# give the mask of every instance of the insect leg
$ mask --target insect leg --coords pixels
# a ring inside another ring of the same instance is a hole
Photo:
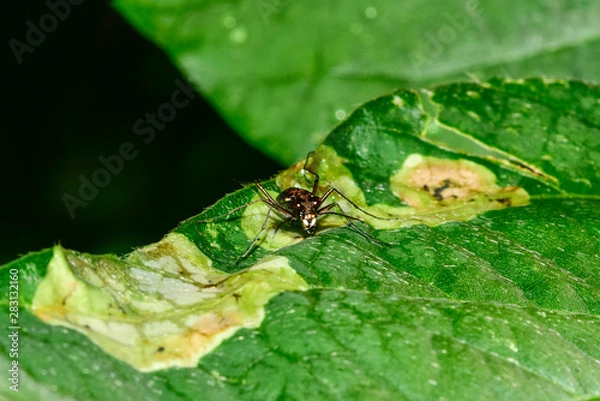
[[[351,216],[347,215],[340,206],[336,203],[332,203],[320,209],[318,212],[321,215],[328,214],[341,216],[345,218],[347,222],[347,224],[359,233],[367,238],[380,245],[384,245],[388,246],[391,245],[378,239],[362,229],[353,222],[356,221],[362,221],[361,219]],[[330,211],[333,207],[337,207],[341,212],[334,212]]]
[[[259,240],[261,235],[266,229],[268,222],[270,216],[271,210],[275,210],[285,217],[289,217],[286,221],[294,217],[292,213],[291,213],[276,202],[276,201],[260,183],[256,182],[257,186],[264,197],[254,202],[261,201],[265,203],[269,206],[267,211],[265,219],[260,229],[248,247],[245,251],[236,261],[236,266],[242,260],[247,257],[254,248],[256,244]],[[281,224],[276,228],[278,229]]]
[[[372,214],[363,209],[350,200],[350,199],[335,188],[331,188],[321,197],[321,201],[324,202],[331,194],[335,192],[337,194],[347,201],[348,203],[361,212],[371,217],[382,220],[392,221],[396,221],[398,219],[392,218],[388,218],[375,215]]]
[[[259,240],[261,235],[266,229],[267,224],[270,216],[271,208],[269,208],[266,214],[266,216],[261,228],[256,235],[244,252],[243,254],[238,257],[235,263],[237,266],[241,260],[245,259],[248,254],[253,250],[255,245],[258,241]]]
[[[256,182],[257,187],[258,187],[261,192],[265,197],[260,200],[266,203],[275,209],[283,215],[289,217],[293,217],[293,214],[291,212],[280,205],[277,202],[266,190],[260,183]]]

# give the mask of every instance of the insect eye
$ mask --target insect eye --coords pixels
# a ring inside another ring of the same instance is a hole
[[[293,204],[293,205],[295,209],[299,209],[298,210],[302,209],[302,205],[301,202],[297,201]]]

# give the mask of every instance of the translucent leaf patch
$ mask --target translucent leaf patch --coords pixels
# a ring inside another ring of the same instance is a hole
[[[110,354],[142,371],[150,371],[172,367],[195,367],[202,356],[211,351],[240,328],[253,328],[259,326],[264,316],[264,305],[275,295],[282,291],[307,290],[307,284],[289,267],[286,257],[267,258],[248,269],[232,274],[226,274],[211,267],[211,261],[181,234],[169,234],[162,241],[135,251],[122,260],[112,256],[96,256],[78,253],[56,246],[46,276],[39,286],[33,300],[32,309],[35,315],[47,323],[72,328],[84,334]]]

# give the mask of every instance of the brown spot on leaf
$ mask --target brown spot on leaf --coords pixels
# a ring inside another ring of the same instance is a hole
[[[480,201],[498,203],[500,207],[507,207],[514,204],[509,194],[520,191],[518,196],[522,196],[522,189],[515,187],[502,188],[496,185],[496,177],[492,172],[483,166],[468,160],[460,159],[444,159],[413,154],[406,159],[402,169],[391,178],[391,186],[394,193],[410,206],[416,209],[445,206],[459,202],[471,202]],[[500,193],[506,194],[501,196],[495,196]]]

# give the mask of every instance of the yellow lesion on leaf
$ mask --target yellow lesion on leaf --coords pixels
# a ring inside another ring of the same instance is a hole
[[[210,259],[196,248],[184,235],[172,233],[159,242],[135,251],[122,260],[112,256],[95,256],[69,251],[57,246],[44,279],[39,285],[33,300],[32,308],[35,315],[47,323],[72,328],[84,334],[108,353],[142,371],[150,371],[172,367],[195,367],[202,356],[211,351],[241,328],[259,327],[264,315],[264,307],[269,300],[281,291],[305,290],[309,287],[300,276],[289,266],[286,257],[265,258],[250,268],[230,275],[212,268]]]
[[[468,160],[460,159],[455,160],[424,156],[419,154],[411,154],[405,161],[402,168],[391,177],[391,190],[407,204],[417,210],[442,207],[468,203],[484,203],[488,205],[488,209],[502,208],[508,206],[520,206],[528,203],[528,194],[521,188],[512,186],[506,187],[501,187],[496,184],[496,176],[489,170],[483,166]]]

